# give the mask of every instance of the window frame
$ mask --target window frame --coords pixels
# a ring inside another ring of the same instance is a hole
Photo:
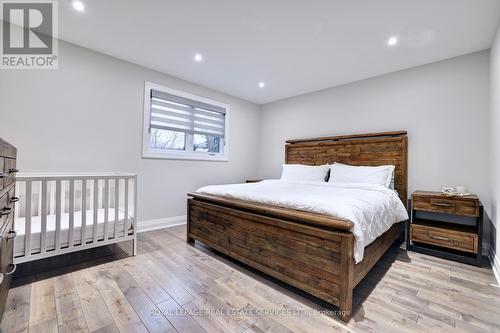
[[[145,81],[144,90],[144,99],[142,145],[142,158],[165,159],[191,160],[210,161],[218,161],[227,162],[229,159],[229,133],[230,105],[210,99],[167,87],[151,82]],[[216,106],[221,107],[225,109],[225,122],[223,143],[222,152],[220,153],[199,152],[193,150],[193,144],[194,134],[186,133],[186,150],[182,151],[153,149],[150,148],[150,134],[149,130],[151,113],[151,90],[156,90]]]

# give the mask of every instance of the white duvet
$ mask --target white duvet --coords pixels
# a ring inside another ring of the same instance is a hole
[[[363,184],[335,184],[324,182],[296,182],[277,180],[265,180],[257,183],[208,186],[200,188],[196,192],[228,197],[294,209],[304,211],[323,214],[352,221],[354,225],[350,230],[354,235],[355,239],[354,250],[354,256],[356,263],[363,259],[364,248],[386,231],[395,223],[409,219],[407,212],[396,192],[381,185]]]

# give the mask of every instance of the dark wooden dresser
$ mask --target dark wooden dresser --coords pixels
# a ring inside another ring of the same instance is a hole
[[[13,244],[16,234],[13,229],[14,215],[14,206],[18,199],[15,195],[15,176],[18,171],[16,168],[16,159],[17,149],[0,138],[0,320],[3,313],[8,293],[12,275],[16,268],[13,262]]]

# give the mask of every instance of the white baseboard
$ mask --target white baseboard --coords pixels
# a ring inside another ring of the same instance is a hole
[[[187,223],[187,215],[182,215],[184,216],[180,216],[151,220],[138,222],[138,233],[149,231],[166,228],[181,225]]]
[[[489,254],[489,258],[495,277],[498,285],[500,285],[500,259],[496,255],[494,249],[490,246]]]

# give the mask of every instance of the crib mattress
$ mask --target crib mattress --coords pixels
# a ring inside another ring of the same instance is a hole
[[[14,230],[18,233],[14,241],[14,257],[24,256],[25,249],[26,227],[25,218],[16,217],[14,226]],[[31,254],[41,253],[41,216],[31,216],[31,241],[30,246],[31,250]],[[56,218],[56,214],[47,215],[46,226],[46,251],[55,250]],[[69,213],[65,213],[61,215],[61,228],[60,243],[61,247],[67,247],[69,243]],[[81,244],[82,238],[81,226],[82,218],[82,211],[74,212],[74,244]],[[93,223],[94,210],[86,210],[85,242],[93,240]],[[98,239],[104,239],[104,226],[105,210],[102,208],[97,211],[97,235]],[[108,208],[108,238],[114,237],[115,231],[115,208]],[[124,218],[125,214],[122,210],[118,210],[118,221],[117,226],[119,238],[127,234],[124,231]],[[129,228],[132,218],[130,215],[126,228]]]

